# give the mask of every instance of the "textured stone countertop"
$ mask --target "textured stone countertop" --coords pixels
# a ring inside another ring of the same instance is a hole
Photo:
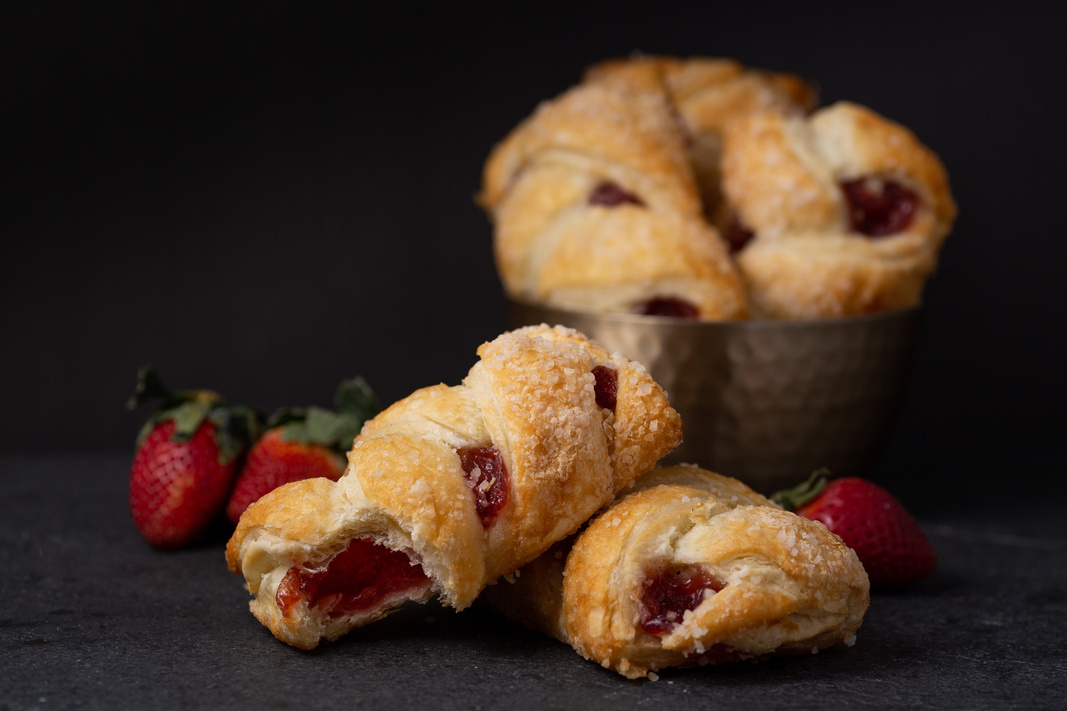
[[[250,614],[241,580],[227,571],[223,558],[225,532],[197,548],[171,553],[156,552],[140,539],[129,518],[125,496],[129,459],[122,455],[0,457],[0,600],[0,709],[121,708],[157,709],[244,708],[455,708],[459,709],[740,708],[1061,708],[1067,695],[1067,528],[1057,496],[1017,499],[1001,493],[938,513],[918,516],[938,550],[941,565],[933,577],[899,592],[875,592],[855,646],[830,649],[814,656],[663,672],[658,682],[630,681],[580,658],[567,646],[528,631],[482,608],[455,613],[434,604],[410,607],[308,654],[278,643]]]

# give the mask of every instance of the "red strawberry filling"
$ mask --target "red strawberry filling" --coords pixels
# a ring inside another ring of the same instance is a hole
[[[608,181],[601,181],[590,194],[588,200],[589,204],[610,207],[626,204],[631,204],[642,207],[646,204],[636,195],[626,190],[614,182]]]
[[[637,313],[645,315],[663,316],[687,319],[695,319],[699,317],[699,310],[697,306],[686,300],[679,298],[658,297],[649,300],[638,307]]]
[[[614,412],[617,402],[617,372],[612,368],[605,366],[595,366],[592,371],[595,379],[595,397],[598,407],[608,409]]]
[[[388,549],[369,539],[353,539],[346,549],[330,560],[324,570],[310,570],[299,565],[290,568],[277,588],[276,602],[284,617],[288,616],[292,606],[304,599],[310,606],[327,612],[331,618],[371,610],[397,600],[400,593],[409,593],[408,597],[417,597],[427,589],[429,581],[420,566],[414,565],[405,553]]]
[[[849,205],[851,228],[855,231],[870,237],[883,237],[898,233],[908,228],[921,201],[916,193],[893,181],[869,177],[844,182],[840,185]]]
[[[499,451],[493,447],[471,447],[457,450],[463,470],[467,473],[467,484],[474,496],[476,509],[484,529],[490,528],[495,521],[498,514],[507,502],[510,491],[510,477]]]
[[[754,237],[754,232],[750,229],[736,216],[734,216],[723,231],[722,235],[729,247],[730,253],[736,253],[742,250]]]
[[[646,571],[642,586],[640,602],[640,626],[647,632],[654,635],[664,635],[682,620],[686,611],[695,609],[708,595],[721,591],[726,584],[699,566],[672,567],[660,566]]]

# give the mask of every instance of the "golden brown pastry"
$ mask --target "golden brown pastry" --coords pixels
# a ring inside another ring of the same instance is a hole
[[[572,645],[583,656],[630,678],[649,676],[664,668],[713,664],[768,656],[811,653],[842,642],[851,645],[869,602],[869,580],[855,553],[822,524],[785,511],[738,481],[688,465],[655,470],[638,481],[638,487],[596,517],[576,538],[563,542],[507,580],[486,588],[481,600],[513,618]]]
[[[637,55],[629,58],[607,60],[587,69],[586,80],[594,80],[613,73],[634,71],[634,67],[652,65],[662,76],[671,99],[687,130],[689,139],[687,143],[690,160],[702,198],[705,213],[726,237],[728,214],[722,208],[720,165],[722,133],[727,124],[740,117],[754,112],[775,111],[791,115],[803,115],[814,109],[817,103],[817,91],[811,84],[796,75],[747,67],[732,59],[703,57],[682,58],[653,55]]]
[[[957,213],[944,167],[934,153],[920,143],[908,129],[856,104],[840,102],[804,118],[774,112],[753,114],[728,124],[723,139],[723,190],[740,226],[752,238],[734,255],[748,285],[754,315],[775,318],[811,318],[851,315],[917,306],[927,277],[935,268],[939,251]]]
[[[408,600],[424,601],[436,594],[457,610],[468,606],[486,584],[528,562],[571,532],[680,442],[680,421],[660,388],[641,365],[604,351],[574,330],[538,326],[506,333],[477,349],[480,357],[461,385],[427,387],[394,404],[366,425],[350,451],[347,472],[338,482],[315,478],[282,486],[246,509],[225,552],[230,570],[245,577],[254,615],[282,641],[307,649],[381,617]]]
[[[587,81],[542,105],[495,147],[486,164],[480,201],[494,222],[494,252],[505,292],[520,300],[583,310],[668,314],[714,320],[739,319],[747,314],[743,286],[719,233],[706,222],[687,153],[684,133],[657,69],[649,64]]]

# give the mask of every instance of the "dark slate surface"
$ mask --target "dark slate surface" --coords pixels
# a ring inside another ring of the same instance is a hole
[[[458,614],[438,606],[412,607],[309,654],[277,642],[249,613],[240,579],[227,571],[223,559],[225,531],[201,547],[174,553],[155,552],[139,538],[128,516],[125,499],[128,457],[119,455],[0,458],[0,600],[0,709],[153,708],[454,708],[459,709],[736,708],[1062,708],[1067,691],[1067,531],[1053,497],[978,496],[955,507],[920,517],[942,559],[934,577],[901,591],[875,593],[855,647],[826,650],[816,656],[663,673],[659,682],[629,681],[580,658],[567,647],[477,608]]]

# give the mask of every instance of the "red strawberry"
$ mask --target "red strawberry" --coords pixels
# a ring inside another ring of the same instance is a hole
[[[233,481],[238,460],[250,441],[258,424],[258,416],[248,408],[227,406],[218,395],[209,391],[168,391],[150,367],[140,370],[137,390],[127,405],[132,408],[151,398],[163,399],[160,409],[147,420],[138,438],[130,475],[129,500],[134,523],[145,539],[157,547],[172,549],[186,546],[201,536],[221,513]]]
[[[883,488],[865,479],[848,477],[827,482],[826,472],[820,469],[805,483],[792,490],[780,492],[774,497],[783,507],[809,519],[821,521],[855,551],[866,570],[873,586],[899,585],[916,581],[932,574],[937,564],[936,552],[919,525],[898,500]]]
[[[335,398],[336,411],[313,407],[302,409],[282,409],[275,412],[268,421],[266,434],[252,447],[242,468],[226,508],[227,517],[236,524],[247,507],[264,495],[283,484],[308,478],[323,477],[336,481],[345,472],[347,453],[365,421],[378,412],[378,400],[361,377],[341,382]]]
[[[344,473],[345,459],[334,450],[314,444],[287,439],[285,428],[276,428],[268,431],[251,449],[228,501],[226,513],[230,521],[236,524],[244,510],[263,495],[286,483],[308,478],[323,477],[336,481]]]

